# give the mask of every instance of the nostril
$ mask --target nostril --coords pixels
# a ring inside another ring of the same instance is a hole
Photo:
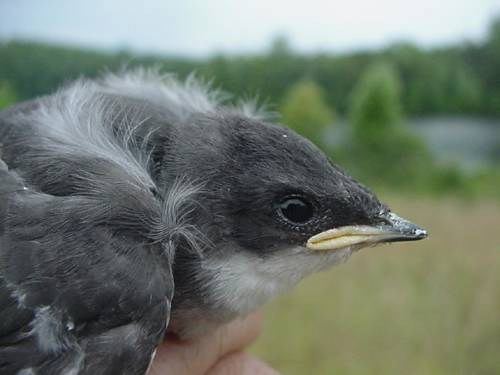
[[[392,224],[391,220],[390,219],[390,210],[383,208],[385,209],[382,209],[377,212],[371,214],[368,219],[369,222],[365,224],[371,225],[378,226],[391,226]]]

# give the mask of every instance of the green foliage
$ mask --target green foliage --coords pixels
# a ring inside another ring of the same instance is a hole
[[[139,65],[157,65],[182,77],[193,71],[209,80],[214,80],[214,84],[238,96],[256,96],[272,103],[281,103],[292,85],[305,77],[317,83],[323,91],[326,104],[335,108],[342,118],[349,113],[349,95],[360,76],[373,61],[383,60],[389,62],[400,78],[401,94],[401,106],[404,112],[412,116],[445,113],[463,113],[500,115],[500,81],[497,76],[500,63],[500,18],[492,23],[488,37],[484,42],[427,50],[411,44],[396,44],[384,50],[340,55],[322,53],[318,54],[303,55],[295,53],[286,39],[278,36],[263,55],[229,56],[219,55],[204,59],[133,55],[127,52],[109,53],[23,42],[0,43],[0,80],[8,80],[21,100],[51,92],[63,83],[83,75],[92,77],[107,69],[112,70]]]
[[[8,83],[0,81],[0,109],[4,108],[16,102],[17,98],[15,93]]]
[[[359,175],[376,182],[389,182],[394,185],[414,184],[423,177],[425,165],[431,160],[424,143],[410,132],[403,121],[399,90],[400,86],[398,76],[392,67],[385,63],[377,63],[368,68],[361,78],[353,93],[350,116],[352,131],[351,141],[349,145],[350,151],[349,155],[354,168]]]
[[[450,165],[446,166],[442,166],[438,168],[430,168],[428,177],[426,183],[427,190],[438,195],[446,195],[454,192],[459,194],[463,197],[472,198],[474,194],[473,180],[464,174],[462,170],[457,165]]]
[[[490,109],[495,115],[500,115],[500,81],[498,78],[498,68],[500,65],[500,16],[494,20],[490,26],[488,38],[484,46],[484,50],[479,62],[485,64],[483,68],[482,74],[484,74],[484,79],[488,81],[486,83],[492,92],[489,96]]]
[[[472,76],[480,83],[482,91],[481,102],[478,109],[481,113],[498,116],[500,116],[500,80],[498,77],[500,62],[500,15],[490,25],[488,36],[484,42],[476,45],[470,44],[458,50],[458,59],[464,63],[470,71]]]
[[[486,169],[473,174],[474,175],[467,176],[470,194],[473,198],[478,199],[486,197],[500,198],[500,189],[498,188],[500,185],[500,167],[495,169]]]
[[[489,170],[473,176],[466,175],[457,166],[435,166],[424,144],[406,128],[403,113],[411,117],[455,113],[500,116],[500,81],[497,76],[500,63],[500,17],[491,23],[487,38],[480,42],[424,50],[410,43],[397,43],[383,50],[339,55],[326,53],[305,55],[294,52],[286,38],[277,37],[264,54],[237,56],[217,55],[204,59],[135,55],[125,51],[110,53],[25,42],[0,43],[0,107],[4,107],[17,100],[24,100],[52,92],[61,85],[81,76],[93,77],[106,70],[114,71],[137,66],[158,66],[164,71],[175,72],[181,79],[194,71],[202,78],[213,82],[214,86],[232,93],[237,97],[258,97],[263,101],[282,104],[280,109],[284,115],[284,122],[322,146],[323,130],[334,121],[333,107],[340,118],[348,118],[352,124],[352,136],[347,146],[336,150],[334,159],[371,185],[389,186],[442,193],[459,191],[472,196],[486,192],[494,196],[500,179],[497,172]]]
[[[287,56],[292,54],[292,50],[289,41],[286,36],[280,35],[273,39],[273,40],[271,44],[270,53],[270,54],[275,55]]]
[[[457,113],[462,112],[474,112],[479,109],[481,100],[481,89],[479,81],[477,80],[469,70],[464,67],[458,66],[451,70],[449,90],[449,105],[448,103],[449,112]]]
[[[353,134],[356,140],[365,146],[372,147],[377,147],[381,142],[385,142],[389,134],[397,130],[402,120],[400,98],[400,84],[396,74],[390,65],[379,63],[368,68],[361,78],[353,93],[352,99],[350,119],[353,127]]]
[[[300,81],[290,88],[285,97],[281,110],[283,117],[283,122],[299,133],[318,144],[322,144],[322,136],[325,129],[333,123],[334,119],[333,111],[326,105],[321,88],[314,81]]]
[[[457,195],[463,198],[471,199],[500,198],[500,191],[498,188],[500,185],[500,169],[486,169],[470,173],[465,173],[456,165],[450,165],[430,169],[426,185],[426,191],[440,195],[447,195],[452,194]]]
[[[459,113],[474,113],[485,111],[482,98],[484,89],[482,83],[477,74],[478,67],[474,65],[469,65],[456,49],[440,50],[426,52],[413,45],[407,44],[399,44],[391,47],[384,54],[384,59],[391,62],[401,77],[402,88],[401,93],[402,105],[406,112],[412,114]]]

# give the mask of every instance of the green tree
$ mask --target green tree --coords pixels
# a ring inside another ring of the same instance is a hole
[[[272,40],[270,48],[270,54],[284,56],[282,55],[290,56],[293,52],[288,39],[285,35],[278,35]]]
[[[366,145],[377,143],[386,138],[386,135],[396,130],[400,125],[402,121],[402,111],[400,101],[400,85],[397,76],[391,67],[386,64],[380,63],[369,67],[360,80],[353,93],[351,109],[351,122],[353,126],[354,138]]]
[[[350,156],[358,173],[378,182],[384,183],[388,182],[400,184],[407,183],[414,183],[423,171],[429,160],[429,155],[423,143],[405,126],[400,99],[400,83],[397,75],[390,65],[383,63],[377,63],[367,68],[354,90],[351,103],[350,116],[352,131]]]
[[[500,113],[500,81],[498,78],[498,68],[500,65],[500,16],[497,16],[492,22],[490,26],[488,39],[485,46],[485,51],[484,64],[482,64],[480,68],[484,70],[483,74],[485,74],[485,81],[490,87],[487,99],[488,99],[490,111],[498,116]]]
[[[455,113],[460,113],[477,111],[481,102],[481,89],[480,84],[475,76],[470,73],[466,68],[458,64],[454,69],[450,69],[449,90],[448,101],[449,99],[448,111]]]
[[[16,99],[17,101],[16,95],[10,85],[6,82],[0,82],[0,109],[2,109],[16,102]]]
[[[283,122],[292,128],[300,134],[308,138],[321,146],[323,131],[334,122],[334,113],[325,103],[322,90],[315,82],[308,80],[304,80],[293,85],[286,94],[281,108],[281,112],[283,116]]]

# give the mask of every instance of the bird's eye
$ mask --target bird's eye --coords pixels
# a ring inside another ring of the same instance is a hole
[[[278,206],[278,210],[281,215],[287,220],[293,223],[301,224],[306,222],[310,220],[313,216],[314,211],[312,205],[304,199],[300,197],[286,197]]]

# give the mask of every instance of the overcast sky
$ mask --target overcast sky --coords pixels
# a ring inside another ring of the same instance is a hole
[[[432,46],[465,40],[476,40],[484,36],[489,22],[494,15],[500,15],[500,0],[363,0],[331,1],[256,0],[237,1],[223,0],[84,0],[0,0],[0,39],[20,38],[113,49],[126,48],[136,51],[195,56],[202,56],[218,52],[240,53],[261,51],[268,46],[271,39],[277,35],[286,35],[295,49],[302,51],[345,51],[383,46],[393,41],[410,40],[424,46]]]

